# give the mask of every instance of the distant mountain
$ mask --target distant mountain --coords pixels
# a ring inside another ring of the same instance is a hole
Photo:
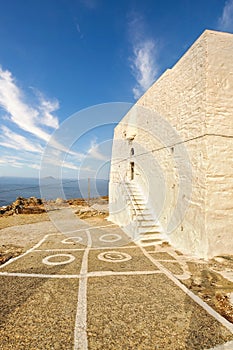
[[[56,178],[52,176],[47,176],[42,179],[47,179],[56,180]]]

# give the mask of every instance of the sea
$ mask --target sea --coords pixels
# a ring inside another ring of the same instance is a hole
[[[47,200],[54,200],[58,198],[68,199],[77,198],[95,198],[108,195],[108,187],[109,181],[104,179],[63,179],[60,181],[51,177],[41,179],[33,178],[11,177],[0,177],[0,207],[8,205],[15,201],[17,197],[22,197],[26,198],[33,197],[41,198]]]

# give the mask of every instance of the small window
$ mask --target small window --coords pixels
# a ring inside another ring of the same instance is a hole
[[[131,156],[135,155],[134,154],[134,148],[131,148],[130,153]]]

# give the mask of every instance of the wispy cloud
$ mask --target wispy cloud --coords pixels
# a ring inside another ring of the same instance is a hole
[[[226,1],[223,9],[221,17],[219,19],[218,24],[218,28],[222,30],[229,31],[233,31],[233,0],[229,0],[227,1]]]
[[[40,170],[40,165],[35,163],[31,164],[26,165],[31,168],[36,170]]]
[[[100,152],[99,147],[99,146],[96,141],[97,140],[93,140],[91,143],[91,145],[87,153],[88,155],[88,157],[98,160],[104,160],[104,161],[106,160],[106,156]]]
[[[84,35],[81,30],[80,25],[76,20],[75,23],[76,29],[79,35],[80,39],[83,39],[84,37]]]
[[[37,92],[37,93],[39,100],[38,110],[40,111],[40,117],[38,121],[41,125],[44,125],[52,128],[55,129],[59,127],[59,123],[58,120],[52,113],[58,110],[59,108],[59,104],[58,100],[54,99],[55,100],[50,100],[46,99],[42,93],[38,91]]]
[[[39,99],[39,103],[37,107],[33,107],[25,103],[23,93],[16,84],[15,80],[12,75],[8,70],[4,70],[0,67],[0,106],[5,110],[10,121],[17,125],[21,129],[30,133],[34,135],[38,138],[43,140],[47,142],[50,137],[50,133],[44,130],[41,126],[54,128],[58,127],[58,120],[52,113],[58,109],[59,105],[58,101],[52,101],[46,100],[40,93]]]
[[[76,164],[72,162],[64,160],[61,153],[61,157],[57,157],[53,158],[47,157],[43,160],[43,163],[44,171],[48,171],[48,170],[52,169],[56,171],[59,167],[59,169],[65,168],[74,170],[78,170],[79,168],[80,167]]]
[[[7,166],[5,165],[18,168],[22,168],[25,164],[23,163],[25,163],[23,159],[17,156],[2,156],[0,159],[0,165],[3,166]]]
[[[31,171],[40,170],[56,171],[57,168],[66,169],[72,173],[79,171],[81,162],[88,158],[92,162],[105,160],[106,158],[101,152],[97,143],[93,141],[90,146],[85,152],[81,153],[76,146],[69,148],[69,130],[61,125],[57,131],[51,135],[55,128],[59,127],[58,119],[53,113],[59,108],[59,104],[57,100],[48,99],[39,91],[32,87],[33,97],[30,101],[30,95],[25,95],[23,91],[19,86],[11,72],[4,70],[0,67],[0,115],[2,124],[0,126],[0,142],[1,156],[0,163],[1,167],[21,167]]]
[[[22,150],[35,153],[41,153],[43,149],[40,144],[30,142],[27,138],[12,131],[8,128],[2,125],[1,129],[3,133],[0,137],[0,144],[1,146],[17,150]]]
[[[130,40],[132,47],[132,54],[129,59],[130,63],[130,67],[133,75],[136,81],[133,91],[134,98],[137,99],[150,87],[155,80],[158,74],[159,66],[157,61],[158,53],[158,45],[155,40],[149,37],[145,34],[144,23],[143,18],[138,16],[134,14],[130,16],[130,19],[128,23]]]

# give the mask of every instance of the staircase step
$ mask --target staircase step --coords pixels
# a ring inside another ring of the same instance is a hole
[[[140,227],[143,228],[149,228],[158,229],[160,226],[159,225],[154,222],[156,221],[150,222],[152,223],[144,221],[140,221]]]
[[[165,241],[159,239],[155,239],[155,240],[146,241],[140,240],[138,242],[139,245],[144,246],[144,247],[154,245],[161,244]]]
[[[144,218],[146,220],[152,220],[150,219],[154,220],[154,218],[149,209],[147,207],[145,210],[140,213],[138,213],[138,217],[140,218]]]
[[[140,234],[140,239],[146,240],[155,239],[160,239],[165,240],[165,236],[160,232],[156,233],[152,233],[148,234],[150,233],[143,235],[145,234]]]
[[[159,227],[152,227],[151,229],[147,227],[141,227],[139,226],[138,228],[140,235],[145,234],[145,235],[154,233],[155,234],[161,234],[161,229],[160,231]]]
[[[138,219],[138,218],[137,216],[137,221],[139,222],[141,227],[145,227],[145,228],[149,227],[153,227],[156,228],[160,227],[160,226],[156,221],[151,218],[152,219]]]
[[[145,207],[146,207],[146,205],[145,201],[141,200],[137,201],[139,200],[135,201],[132,197],[131,201],[129,198],[127,201],[129,203],[134,203],[132,204],[136,206],[139,205],[139,206],[142,205]]]
[[[147,210],[146,206],[143,204],[136,203],[138,204],[134,205],[135,208],[142,210]]]
[[[132,195],[131,197],[133,201],[138,202],[136,201],[142,202],[143,200],[143,203],[146,203],[145,199],[143,197],[139,198],[140,197],[135,197]]]
[[[137,216],[137,220],[140,221],[153,221],[154,223],[154,219],[149,212],[148,214],[144,213],[146,214],[138,214]]]
[[[142,222],[138,222],[138,227],[140,230],[141,233],[142,231],[146,233],[149,232],[161,232],[160,226],[158,225],[153,224],[147,225],[142,225]]]
[[[142,246],[146,246],[156,244],[160,244],[167,241],[166,237],[164,235],[161,231],[161,229],[150,210],[147,206],[148,205],[147,201],[144,196],[144,195],[136,183],[128,182],[127,181],[126,186],[128,190],[126,196],[128,205],[130,209],[132,217],[137,222],[138,226],[139,242]]]
[[[138,218],[137,216],[137,220],[140,222],[141,226],[158,226],[154,219],[152,218],[144,218],[146,217]]]
[[[149,210],[145,205],[141,204],[135,204],[131,206],[133,207],[131,208],[134,208],[142,210],[142,209],[147,211],[150,212]]]

